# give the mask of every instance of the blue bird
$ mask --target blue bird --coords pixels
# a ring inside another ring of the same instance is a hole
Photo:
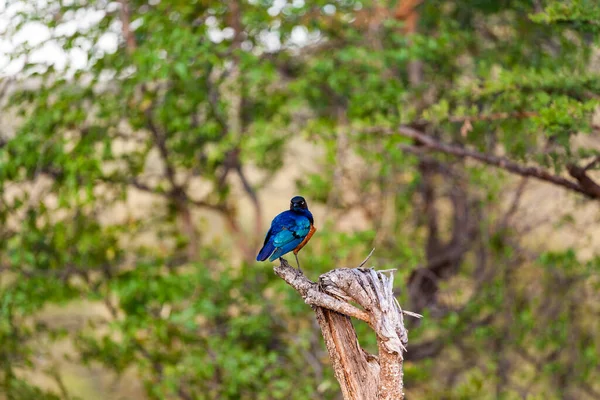
[[[257,261],[264,261],[268,258],[270,262],[292,251],[296,258],[298,269],[300,269],[297,253],[304,247],[316,231],[312,214],[309,210],[305,199],[300,196],[296,196],[291,199],[290,205],[290,209],[279,214],[273,220],[270,228],[266,235],[263,247],[259,252],[257,256]]]

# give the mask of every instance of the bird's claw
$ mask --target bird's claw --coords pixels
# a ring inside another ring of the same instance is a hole
[[[297,263],[297,268],[294,268],[287,260],[282,257],[279,257],[280,263],[282,262],[286,262],[285,263],[298,271],[303,274],[303,272],[299,265],[299,261],[296,253],[295,255]]]

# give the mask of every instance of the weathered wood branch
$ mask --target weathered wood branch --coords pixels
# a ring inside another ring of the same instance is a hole
[[[296,290],[301,295],[305,302],[313,307],[338,381],[345,400],[379,399],[384,400],[403,399],[403,354],[406,350],[408,335],[403,319],[404,314],[420,317],[420,315],[403,311],[393,294],[393,270],[389,276],[380,271],[360,267],[335,269],[320,276],[318,283],[310,280],[300,271],[290,266],[285,259],[280,259],[281,265],[274,268],[275,273]],[[360,347],[350,316],[366,322],[376,332],[379,352],[378,356],[369,354]],[[349,303],[357,303],[362,309]]]

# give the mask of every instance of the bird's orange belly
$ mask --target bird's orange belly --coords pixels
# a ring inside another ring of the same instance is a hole
[[[316,231],[317,229],[313,226],[315,225],[311,225],[309,232],[302,242],[293,250],[293,253],[296,254],[305,246]]]

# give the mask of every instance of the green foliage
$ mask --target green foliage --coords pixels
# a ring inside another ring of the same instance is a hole
[[[119,274],[111,283],[111,290],[120,298],[119,308],[128,318],[112,322],[109,332],[99,337],[93,327],[80,333],[77,342],[84,361],[101,361],[107,368],[123,371],[133,365],[140,369],[151,398],[171,398],[183,389],[194,398],[262,398],[268,394],[269,398],[306,398],[313,389],[312,377],[298,368],[293,375],[289,370],[302,350],[297,344],[285,342],[286,326],[281,323],[287,316],[277,304],[277,298],[267,299],[265,293],[282,286],[281,282],[271,276],[265,277],[264,271],[248,266],[238,269],[224,269],[217,271],[206,267],[211,263],[192,265],[176,273],[165,271],[159,261],[136,266],[133,270]],[[304,328],[299,332],[299,337],[312,335]]]
[[[532,20],[536,22],[553,23],[565,24],[570,26],[575,29],[583,32],[598,33],[600,16],[600,8],[596,2],[592,0],[570,0],[568,1],[553,1],[548,4],[543,12],[532,15]]]
[[[81,69],[37,62],[34,54],[47,42],[18,44],[10,58],[26,60],[7,101],[1,103],[3,115],[15,116],[15,132],[0,131],[0,393],[10,399],[72,397],[56,370],[43,372],[42,363],[62,340],[74,345],[68,360],[123,376],[132,370],[149,398],[220,399],[337,398],[338,390],[309,307],[267,268],[252,261],[265,229],[242,220],[246,215],[265,220],[275,215],[269,199],[283,175],[316,210],[318,233],[301,254],[303,270],[313,279],[332,268],[356,266],[375,246],[371,267],[395,269],[398,299],[405,308],[418,307],[426,293],[414,285],[414,274],[423,266],[440,265],[432,301],[422,306],[424,320],[410,323],[410,345],[428,343],[439,350],[421,358],[409,352],[405,366],[406,391],[414,398],[592,398],[597,391],[600,346],[597,317],[600,260],[595,253],[586,261],[577,250],[559,250],[525,241],[507,193],[514,181],[506,174],[447,155],[430,153],[409,139],[375,130],[409,124],[443,143],[530,164],[561,175],[571,165],[585,166],[599,151],[579,144],[582,135],[595,136],[592,115],[597,108],[600,79],[593,64],[600,9],[594,0],[537,1],[432,0],[417,6],[417,32],[407,33],[411,23],[393,16],[398,2],[345,1],[96,1],[50,1],[26,8],[11,0],[6,6],[15,12],[3,33],[16,38],[31,22],[49,28],[52,43],[85,59]],[[85,308],[85,318],[73,326],[44,318],[52,307],[79,307]],[[367,325],[357,323],[361,344],[375,353],[375,338]],[[28,378],[32,372],[51,378],[52,384],[38,387]],[[576,219],[564,216],[556,227],[571,227]],[[323,156],[302,152],[306,141]],[[446,262],[438,257],[452,251],[461,253]],[[222,224],[226,234],[214,237]],[[290,166],[301,171],[292,177]],[[104,45],[117,37],[114,47]]]

